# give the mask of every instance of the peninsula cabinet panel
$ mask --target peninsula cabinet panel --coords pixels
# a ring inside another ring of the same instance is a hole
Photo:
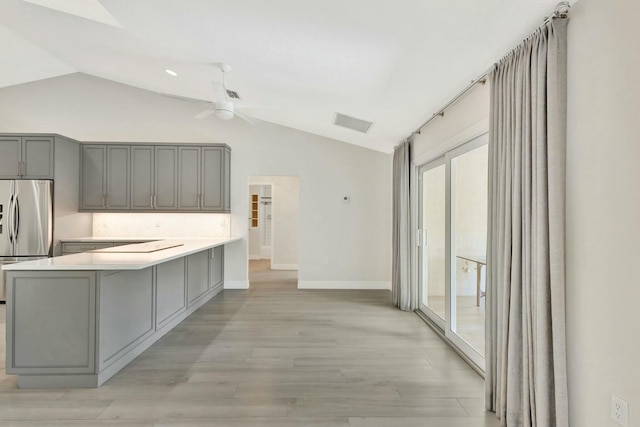
[[[187,287],[188,307],[192,306],[195,302],[209,290],[208,282],[209,272],[209,259],[208,255],[209,251],[205,251],[187,256]]]
[[[132,210],[149,210],[153,209],[154,184],[154,165],[155,151],[153,146],[131,146],[131,201],[130,205]]]
[[[155,326],[153,304],[153,286],[152,267],[141,270],[133,270],[109,272],[101,272],[99,278],[99,372],[103,370],[118,359],[122,355],[136,346],[155,331]]]
[[[53,279],[45,272],[34,272],[24,275],[7,272],[8,303],[7,308],[7,374],[29,374],[36,372],[40,374],[89,373],[94,372],[95,324],[95,274],[91,272],[62,272]]]
[[[187,306],[186,299],[185,272],[185,259],[184,257],[161,264],[156,267],[156,329],[160,329],[182,312],[186,310]]]
[[[210,257],[209,280],[209,290],[223,285],[224,281],[224,246],[219,246],[210,250]]]
[[[0,138],[0,179],[54,179],[54,136],[4,136]]]

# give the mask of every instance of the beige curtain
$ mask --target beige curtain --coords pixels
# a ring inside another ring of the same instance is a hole
[[[486,405],[488,410],[495,411],[505,426],[568,427],[565,333],[565,270],[564,265],[565,203],[566,87],[566,19],[554,19],[536,32],[514,51],[495,66],[489,76],[492,86],[490,122],[489,165],[489,201],[486,338]]]
[[[395,147],[393,158],[393,211],[392,226],[393,230],[392,241],[392,291],[393,303],[402,310],[409,311],[415,309],[417,304],[416,292],[412,288],[410,277],[410,177],[410,143],[406,141]]]

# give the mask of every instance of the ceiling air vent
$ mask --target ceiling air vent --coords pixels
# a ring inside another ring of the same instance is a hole
[[[239,95],[236,91],[230,90],[226,90],[228,96],[232,99],[236,99],[240,100],[240,96]]]
[[[343,127],[363,133],[367,133],[373,124],[373,123],[368,121],[356,118],[339,113],[336,113],[334,121],[335,125]]]

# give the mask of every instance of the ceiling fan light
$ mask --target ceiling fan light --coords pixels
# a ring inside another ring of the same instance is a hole
[[[215,108],[215,113],[216,117],[222,120],[231,120],[234,116],[234,108],[233,103],[229,102],[217,102]]]

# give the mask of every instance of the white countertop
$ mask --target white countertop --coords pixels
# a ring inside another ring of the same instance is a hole
[[[160,241],[169,244],[179,244],[179,246],[147,253],[98,252],[94,251],[4,265],[1,270],[12,271],[51,271],[90,270],[94,271],[105,270],[139,270],[205,250],[240,240],[240,237],[224,237],[220,238],[197,239],[187,238],[182,239],[174,238]],[[118,250],[123,250],[127,246],[120,246]],[[105,241],[96,239],[95,241]]]

